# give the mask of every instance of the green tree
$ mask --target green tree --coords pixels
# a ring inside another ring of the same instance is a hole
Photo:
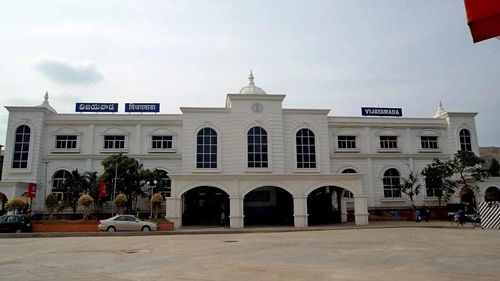
[[[56,196],[52,193],[48,195],[45,200],[45,205],[47,208],[49,212],[49,220],[51,220],[53,215],[54,210],[60,205],[60,204]]]
[[[425,178],[426,188],[431,190],[438,199],[438,204],[440,208],[442,200],[448,201],[451,197],[454,191],[453,187],[447,184],[448,179],[454,174],[448,162],[441,161],[437,158],[436,158],[423,169],[421,173]]]
[[[63,189],[64,197],[64,201],[65,205],[73,210],[73,214],[76,214],[78,203],[77,203],[80,197],[84,192],[86,187],[85,183],[85,179],[82,174],[78,173],[78,169],[74,169],[59,187]]]
[[[455,189],[460,188],[469,188],[478,191],[479,187],[477,183],[488,177],[488,173],[483,169],[483,165],[485,161],[476,155],[472,152],[466,151],[458,151],[454,156],[449,162],[449,166],[450,166],[455,176],[455,178],[448,181],[447,184],[451,186]]]
[[[14,198],[10,200],[5,204],[5,208],[7,211],[11,211],[15,214],[17,214],[19,213],[27,207],[27,203],[23,200],[20,198]]]
[[[488,172],[490,176],[495,177],[499,177],[500,175],[500,165],[498,161],[494,158],[493,158],[490,160]]]
[[[414,205],[414,196],[418,196],[420,193],[422,186],[420,183],[419,174],[415,172],[413,168],[408,165],[407,164],[409,171],[408,176],[402,178],[402,182],[399,187],[402,193],[407,195],[410,199],[413,207]]]
[[[91,196],[87,194],[83,194],[79,199],[77,203],[78,203],[78,205],[82,206],[84,212],[83,213],[83,219],[87,219],[88,217],[90,207],[94,201],[94,200]]]
[[[114,190],[114,179],[116,173],[116,193],[122,193],[127,197],[126,208],[126,212],[130,214],[133,209],[133,202],[136,202],[138,197],[144,197],[147,195],[143,190],[143,181],[142,177],[143,165],[133,158],[121,154],[112,155],[101,161],[104,171],[99,180],[105,181],[110,190]]]
[[[156,218],[158,217],[158,213],[164,201],[162,194],[159,192],[155,194],[154,194],[151,199],[150,201],[152,208],[154,218]]]

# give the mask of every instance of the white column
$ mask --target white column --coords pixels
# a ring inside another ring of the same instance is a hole
[[[344,196],[345,192],[347,192],[346,188],[345,190],[344,188],[343,192],[340,193],[340,204],[341,218],[341,222],[343,223],[347,222],[348,218],[347,207],[346,200]]]
[[[243,228],[244,226],[244,216],[243,212],[244,202],[244,197],[230,197],[230,209],[229,216],[230,228]]]
[[[307,196],[303,195],[301,196],[294,196],[293,198],[294,206],[294,226],[297,227],[307,227],[308,225],[307,201]]]
[[[354,195],[354,203],[355,211],[354,209],[355,223],[357,225],[368,225],[368,215],[369,215],[367,207],[367,200],[368,196],[364,195]]]
[[[166,219],[174,223],[174,227],[175,229],[179,228],[182,224],[182,204],[181,197],[166,197]]]

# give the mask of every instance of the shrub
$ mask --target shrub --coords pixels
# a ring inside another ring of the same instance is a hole
[[[92,197],[87,194],[81,195],[77,202],[78,204],[79,205],[83,207],[83,219],[87,219],[89,213],[89,209],[94,200]]]
[[[24,209],[27,207],[27,203],[22,200],[23,199],[18,198],[14,198],[10,200],[5,204],[5,209],[8,211],[12,211],[15,213],[19,213]]]
[[[53,214],[54,210],[58,208],[60,204],[57,198],[54,194],[53,195],[52,193],[48,195],[45,200],[45,205],[49,211],[49,219],[52,219]]]
[[[161,193],[157,192],[159,193],[154,194],[151,199],[151,203],[153,210],[153,214],[154,218],[156,218],[158,217],[158,213],[164,201],[163,197],[162,197]]]
[[[120,214],[123,213],[123,209],[124,209],[128,200],[125,194],[121,193],[122,194],[117,195],[115,199],[114,198],[114,203],[118,210],[119,215]]]

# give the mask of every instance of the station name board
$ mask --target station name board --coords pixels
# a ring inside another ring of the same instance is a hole
[[[363,107],[362,106],[361,111],[362,116],[387,116],[402,117],[402,109],[400,108],[389,108],[369,107]]]
[[[75,111],[78,112],[118,112],[118,103],[76,103],[76,106]]]
[[[126,103],[125,106],[125,112],[154,112],[156,113],[160,111],[160,104],[158,103]]]

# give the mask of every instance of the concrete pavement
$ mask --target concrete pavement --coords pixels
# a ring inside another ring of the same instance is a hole
[[[500,231],[495,229],[452,228],[449,222],[414,223],[410,222],[373,222],[367,227],[358,227],[353,225],[321,226],[306,229],[253,227],[238,231],[227,228],[183,228],[169,233],[135,234],[122,236],[118,233],[113,234],[103,233],[93,237],[33,237],[0,239],[0,280],[207,280],[407,280],[498,280],[500,273]]]

